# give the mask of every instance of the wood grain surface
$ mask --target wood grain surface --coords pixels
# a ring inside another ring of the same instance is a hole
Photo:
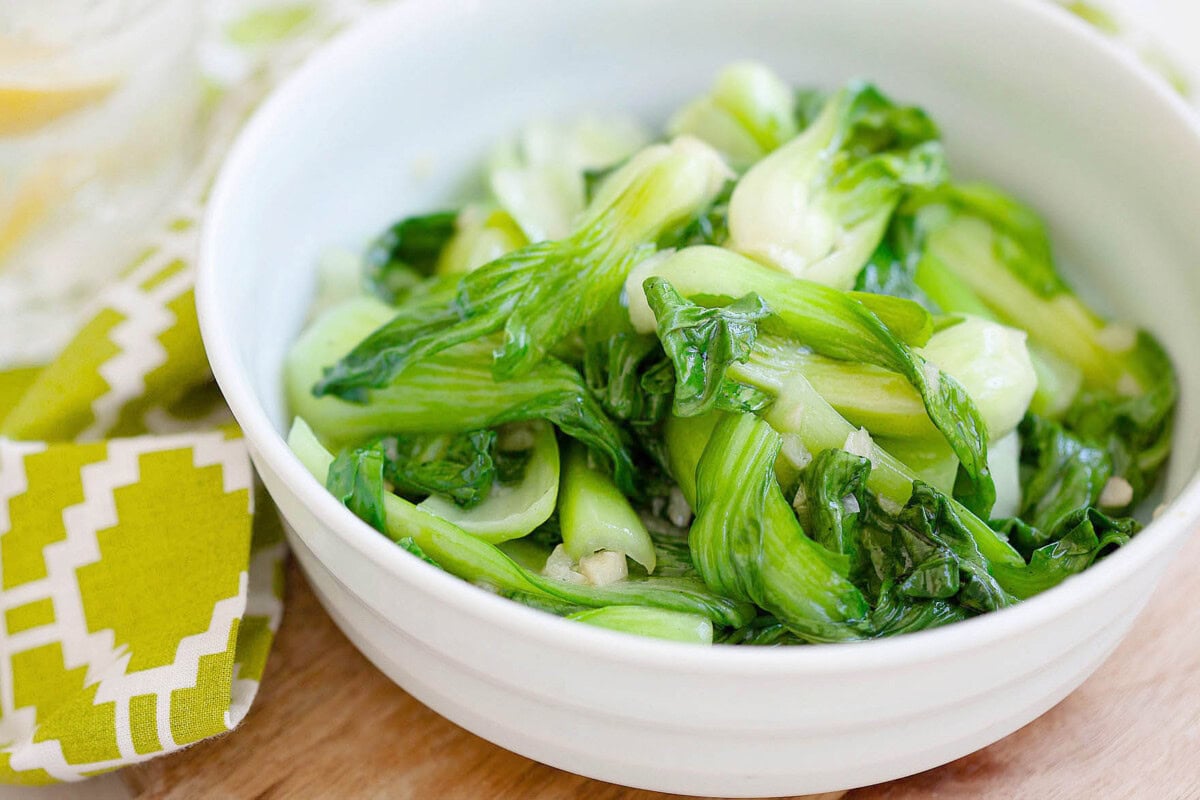
[[[287,612],[257,700],[242,727],[228,735],[125,771],[123,776],[138,798],[290,798],[331,797],[402,798],[646,800],[668,796],[596,782],[547,767],[498,748],[438,717],[389,681],[360,655],[329,620],[293,565],[289,575]],[[979,798],[983,800],[1125,800],[1200,800],[1200,537],[1192,537],[1128,639],[1105,665],[1073,695],[1035,722],[985,750],[935,770],[892,783],[826,796],[846,800],[912,800],[916,798]]]

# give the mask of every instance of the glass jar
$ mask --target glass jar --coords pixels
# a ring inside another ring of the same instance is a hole
[[[198,0],[24,0],[0,3],[0,367],[43,362],[53,357],[80,325],[96,292],[137,255],[193,159],[201,90],[194,56],[200,21]]]

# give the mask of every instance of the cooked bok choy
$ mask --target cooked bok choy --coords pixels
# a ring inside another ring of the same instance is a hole
[[[516,602],[586,625],[679,642],[777,645],[872,639],[935,627],[1007,607],[1063,582],[1130,540],[1141,526],[1131,514],[1151,493],[1169,455],[1177,388],[1169,358],[1148,332],[1101,318],[1072,291],[1057,269],[1044,225],[1034,212],[990,185],[952,183],[935,124],[921,109],[896,104],[870,84],[797,91],[765,66],[741,62],[721,72],[709,90],[673,115],[661,142],[620,117],[569,125],[537,124],[499,148],[486,168],[489,193],[464,206],[401,218],[369,244],[361,261],[361,296],[348,297],[343,279],[290,350],[284,367],[293,451],[338,502],[418,559]]]

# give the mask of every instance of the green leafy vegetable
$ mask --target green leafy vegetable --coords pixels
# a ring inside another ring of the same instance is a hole
[[[1064,415],[1064,423],[1075,434],[1087,440],[1102,444],[1113,460],[1114,473],[1129,483],[1133,491],[1129,501],[1117,508],[1132,507],[1146,497],[1162,469],[1170,452],[1178,390],[1170,360],[1159,344],[1148,334],[1141,332],[1135,349],[1146,375],[1143,392],[1135,395],[1124,394],[1119,388],[1115,391],[1084,389]]]
[[[723,626],[741,627],[755,615],[751,607],[713,593],[696,578],[656,578],[633,579],[606,586],[579,585],[557,581],[520,566],[497,547],[474,537],[446,521],[426,513],[394,494],[384,492],[376,498],[383,505],[385,520],[384,533],[395,541],[409,539],[427,557],[452,574],[469,581],[489,585],[507,593],[524,593],[557,605],[562,603],[591,607],[638,605],[704,616]],[[289,445],[312,474],[321,479],[328,471],[334,459],[317,440],[303,420],[297,418],[288,437]],[[362,491],[375,493],[377,486],[361,486]]]
[[[671,136],[690,135],[703,140],[721,152],[735,169],[745,169],[795,136],[797,132],[792,91],[778,76],[761,64],[744,62],[727,66],[717,77],[710,94],[693,101],[674,116],[667,126]]]
[[[980,550],[979,544],[959,512],[948,498],[927,485],[916,482],[908,504],[897,520],[905,529],[901,537],[916,565],[900,586],[901,590],[913,596],[936,597],[951,596],[951,589],[964,607],[976,611],[987,611],[1010,606],[1015,600],[992,575],[995,567]]]
[[[933,187],[944,181],[946,170],[936,127],[919,109],[895,105],[871,85],[854,84],[831,95],[817,117],[799,136],[756,164],[737,185],[730,205],[729,222],[732,248],[793,274],[842,289],[849,289],[883,237],[893,211],[908,187]]]
[[[569,614],[568,619],[598,627],[666,640],[698,644],[711,644],[713,640],[713,624],[709,618],[702,615],[637,606],[617,606],[613,605]]]
[[[383,531],[385,527],[385,515],[382,499],[384,487],[384,475],[385,457],[380,446],[373,444],[369,446],[343,449],[331,462],[323,478],[327,489],[356,515],[378,530]]]
[[[901,374],[873,365],[843,361],[814,354],[784,338],[764,335],[752,348],[746,366],[735,371],[755,374],[755,382],[779,385],[788,375],[799,372],[846,418],[880,436],[927,439],[942,436],[929,419],[920,395]],[[1028,408],[1036,379],[1021,333],[982,320],[972,319],[936,333],[919,354],[961,384],[978,409],[993,440],[1014,429]]]
[[[1077,510],[1095,505],[1113,472],[1111,457],[1101,448],[1089,445],[1054,422],[1030,415],[1020,425],[1022,478],[1022,506],[1018,515],[1028,526],[1024,529],[1045,537],[1058,528],[1064,518]],[[1010,540],[1027,554],[1046,542],[1019,536]]]
[[[726,244],[729,238],[728,223],[728,213],[729,203],[736,183],[730,179],[717,194],[708,208],[691,219],[660,236],[657,245],[662,250],[688,247],[698,245],[711,245],[722,246]]]
[[[978,514],[986,516],[995,498],[987,462],[988,428],[971,398],[957,381],[922,358],[893,333],[870,309],[848,294],[811,281],[792,278],[720,248],[696,247],[683,250],[634,273],[626,286],[635,327],[645,315],[653,316],[640,285],[630,286],[636,280],[657,277],[667,280],[682,296],[692,298],[734,298],[756,291],[793,338],[816,352],[836,359],[871,364],[900,373],[920,395],[929,418],[953,449],[968,479],[958,498]]]
[[[439,212],[430,214],[407,217],[395,223],[382,233],[368,248],[365,259],[365,278],[368,285],[377,296],[389,303],[395,302],[423,279],[433,274],[441,254],[454,235],[457,212]]]
[[[1026,530],[1028,526],[1018,520],[1011,520],[1003,530],[1016,542],[1048,541],[1030,553],[1028,566],[1020,569],[1003,564],[995,568],[996,577],[1018,598],[1024,599],[1054,587],[1069,577],[1084,570],[1103,554],[1125,544],[1140,528],[1140,524],[1130,518],[1118,519],[1109,517],[1094,508],[1080,509],[1061,519],[1056,529],[1048,533],[1034,533]]]
[[[887,630],[900,623],[911,629],[940,623],[947,609],[927,606],[926,601],[953,601],[965,615],[1002,607],[1013,601],[990,574],[991,565],[979,551],[972,536],[961,523],[946,496],[919,481],[914,483],[911,499],[900,513],[886,512],[868,489],[871,460],[839,450],[827,450],[818,455],[805,472],[805,493],[800,517],[807,519],[816,540],[849,558],[854,581],[873,605],[873,628]],[[919,610],[901,611],[904,605],[917,605]]]
[[[764,418],[780,433],[797,435],[809,453],[819,453],[830,448],[866,450],[872,464],[872,471],[868,478],[868,488],[895,508],[905,505],[911,498],[916,475],[904,464],[867,438],[866,447],[856,441],[861,433],[822,398],[802,375],[795,374],[779,387],[776,401],[769,407]],[[1022,566],[1024,562],[1020,555],[979,517],[951,498],[950,505],[974,539],[980,551],[990,562]]]
[[[953,539],[969,536],[975,549],[986,562],[988,570],[1005,593],[1022,599],[1053,586],[1090,564],[1107,549],[1121,545],[1138,527],[1132,520],[1113,520],[1093,510],[1080,509],[1066,519],[1074,521],[1068,530],[1064,523],[1051,535],[1029,532],[1018,533],[1011,521],[1003,524],[1000,534],[957,502],[926,485],[918,498],[922,516],[939,521],[933,527],[954,526]],[[802,376],[793,376],[765,417],[777,431],[797,434],[813,454],[841,446],[856,430],[813,390]],[[873,467],[865,483],[879,502],[893,509],[911,505],[921,484],[906,466],[876,446],[871,446],[869,458]],[[1030,554],[1029,564],[1007,540],[1011,536],[1016,541],[1051,542]],[[1056,535],[1077,531],[1064,545],[1057,546]],[[973,554],[964,539],[956,544],[968,555]],[[989,597],[1004,599],[993,590],[989,589]]]
[[[585,348],[583,370],[589,389],[609,416],[629,424],[639,431],[659,423],[670,410],[674,385],[674,375],[654,336],[637,332],[629,322],[626,311],[615,302],[612,308],[600,313],[584,329],[583,336]]]
[[[774,646],[870,639],[929,629],[1006,607],[1065,581],[1128,542],[1141,527],[1129,514],[1150,494],[1169,456],[1178,388],[1170,359],[1149,333],[1102,319],[1080,300],[1057,272],[1044,223],[1034,212],[990,185],[950,183],[936,126],[920,109],[896,104],[868,84],[794,91],[763,66],[731,65],[669,123],[670,142],[654,144],[638,124],[613,116],[572,125],[536,123],[494,152],[483,179],[492,196],[468,198],[462,210],[401,219],[377,239],[365,256],[334,252],[324,261],[314,318],[288,353],[283,378],[294,423],[288,444],[338,501],[418,559],[512,601],[585,624],[676,641]]]
[[[813,540],[835,553],[841,553],[849,557],[853,569],[860,559],[858,519],[871,466],[870,460],[838,449],[830,449],[817,454],[803,474],[802,506],[806,524],[805,528]],[[853,505],[847,505],[846,498],[854,498]]]
[[[1154,382],[1154,374],[1134,330],[1106,324],[1076,297],[1055,270],[1048,236],[1040,219],[1029,209],[988,185],[959,183],[914,196],[906,211],[912,218],[914,245],[918,251],[917,282],[932,296],[945,293],[943,284],[957,283],[956,292],[967,291],[1004,322],[1027,331],[1031,339],[1068,362],[1081,367],[1088,387],[1114,389],[1121,386],[1136,395]],[[960,301],[938,301],[948,311],[971,311]]]
[[[660,234],[707,206],[721,186],[724,168],[715,152],[694,140],[678,140],[670,145],[655,145],[642,151],[605,182],[579,227],[565,239],[537,243],[505,256],[463,277],[456,300],[437,314],[403,315],[375,332],[334,365],[313,388],[318,395],[332,394],[352,400],[361,399],[361,389],[384,387],[412,364],[454,346],[503,330],[505,339],[495,350],[493,371],[498,380],[510,380],[529,373],[565,336],[581,327],[616,295],[633,265],[647,255]]]
[[[485,498],[471,508],[465,508],[438,495],[431,495],[418,505],[421,510],[435,515],[486,541],[497,543],[525,536],[544,524],[554,512],[559,490],[559,452],[553,427],[543,422],[510,426],[502,431],[496,446],[491,452],[495,469],[494,479]],[[515,440],[528,436],[528,449],[517,449],[525,443]]]
[[[291,410],[307,419],[330,442],[355,443],[386,434],[451,433],[498,427],[506,423],[544,419],[595,451],[610,467],[619,486],[629,494],[637,494],[633,462],[623,431],[612,422],[592,397],[578,371],[557,359],[547,358],[529,374],[510,381],[496,382],[491,371],[492,342],[486,339],[466,344],[416,364],[386,387],[369,391],[365,402],[348,402],[336,397],[314,397],[309,388],[321,368],[372,327],[388,310],[372,300],[334,308],[314,322],[293,346],[287,358],[285,378]]]
[[[487,497],[496,478],[496,467],[492,457],[497,435],[494,430],[478,430],[452,434],[415,434],[386,436],[378,440],[378,446],[384,455],[384,477],[401,493],[421,496],[437,494],[448,498],[461,507],[468,508],[477,505]]]
[[[1009,605],[1015,600],[992,575],[992,565],[982,553],[949,498],[916,481],[906,507],[896,512],[885,511],[868,487],[872,461],[840,450],[824,450],[804,471],[803,487],[797,498],[799,522],[779,490],[772,467],[778,434],[750,415],[724,417],[716,426],[697,470],[698,515],[692,530],[692,551],[700,573],[711,587],[731,596],[749,598],[792,634],[805,641],[833,641],[880,636],[930,627]]]
[[[725,307],[705,308],[686,301],[662,278],[648,278],[645,287],[646,298],[657,320],[657,335],[675,370],[674,413],[680,416],[696,416],[717,407],[727,410],[757,410],[765,404],[757,394],[747,396],[742,387],[727,380],[724,373],[731,362],[746,362],[749,357],[757,335],[757,323],[770,313],[760,297],[751,293]]]
[[[880,244],[857,276],[854,287],[857,291],[898,297],[914,301],[932,313],[937,313],[941,310],[916,283],[914,264],[909,260],[899,257],[886,239]]]
[[[569,448],[563,466],[563,482],[559,510],[559,522],[565,551],[575,561],[602,550],[618,553],[640,563],[649,574],[655,570],[656,556],[654,546],[645,526],[626,498],[610,478],[589,466],[586,452],[578,448]]]
[[[716,426],[697,467],[697,509],[689,540],[695,567],[711,589],[739,600],[749,601],[777,617],[794,632],[811,641],[834,641],[862,637],[861,624],[869,610],[860,592],[848,581],[846,566],[806,536],[775,479],[774,464],[781,440],[769,425],[748,414],[725,417]]]
[[[1150,334],[1103,321],[1074,294],[1055,270],[1049,240],[1041,220],[1029,209],[992,187],[975,184],[948,186],[914,197],[906,210],[917,267],[917,281],[930,295],[945,294],[939,303],[952,311],[982,305],[999,319],[1027,331],[1040,381],[1035,410],[1062,416],[1068,429],[1091,441],[1104,441],[1119,475],[1134,487],[1134,502],[1141,501],[1166,457],[1177,395],[1174,373],[1162,348]]]

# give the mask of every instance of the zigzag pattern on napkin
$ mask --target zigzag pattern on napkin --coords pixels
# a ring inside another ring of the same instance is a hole
[[[28,783],[75,780],[172,750],[235,726],[248,709],[282,605],[272,586],[283,546],[277,541],[251,542],[252,474],[243,442],[216,431],[167,437],[139,437],[89,445],[0,442],[0,613],[0,781]],[[54,498],[65,499],[59,531],[48,531],[27,508],[44,507]],[[188,487],[189,507],[164,492],[164,480]],[[74,458],[80,469],[48,477],[63,458]],[[207,693],[231,690],[233,695],[197,703]],[[249,555],[242,562],[226,555],[239,547]],[[250,571],[230,566],[250,562]],[[227,554],[213,559],[214,548]]]

